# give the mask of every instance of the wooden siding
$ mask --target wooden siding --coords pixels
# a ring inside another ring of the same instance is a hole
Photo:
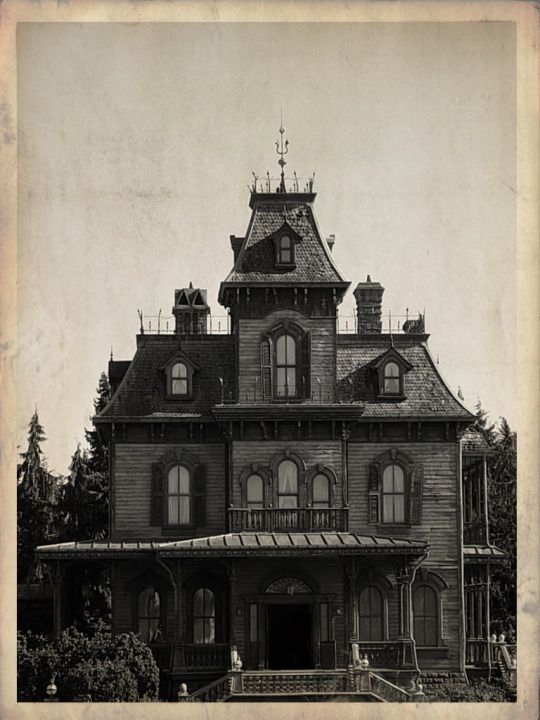
[[[261,387],[260,350],[261,334],[270,331],[283,320],[289,320],[296,323],[311,335],[311,392],[318,401],[319,386],[316,378],[320,378],[323,401],[333,400],[335,392],[336,373],[335,356],[335,319],[322,317],[310,318],[296,311],[287,309],[279,309],[270,313],[263,319],[239,319],[238,324],[238,344],[239,342],[238,361],[239,391],[238,398],[240,402],[253,401],[255,385],[257,385],[260,399]]]
[[[428,541],[430,547],[429,556],[422,566],[437,573],[448,583],[449,588],[443,591],[443,618],[442,637],[449,649],[448,657],[429,660],[429,667],[448,668],[458,668],[460,647],[459,634],[460,592],[459,581],[460,546],[458,513],[459,470],[457,464],[456,446],[452,443],[422,443],[389,444],[375,443],[350,443],[348,449],[349,515],[349,528],[353,532],[404,537]],[[422,507],[422,525],[401,526],[369,525],[368,506],[368,466],[382,453],[386,451],[392,446],[408,455],[415,462],[421,463],[424,468]],[[389,621],[392,629],[397,628],[396,607],[393,603],[389,608]]]
[[[152,464],[160,461],[164,455],[181,446],[173,446],[169,444],[146,444],[134,445],[116,443],[115,448],[115,459],[113,496],[114,510],[114,524],[112,528],[112,539],[149,538],[159,538],[162,534],[162,527],[150,526],[150,506],[152,471]],[[191,443],[183,448],[197,457],[200,463],[206,465],[206,525],[196,529],[196,535],[201,536],[225,532],[225,501],[226,483],[225,444],[199,444]]]

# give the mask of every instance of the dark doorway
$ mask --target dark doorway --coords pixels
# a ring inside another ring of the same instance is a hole
[[[268,606],[268,668],[273,669],[305,669],[313,667],[312,656],[311,607],[307,604],[277,604]]]

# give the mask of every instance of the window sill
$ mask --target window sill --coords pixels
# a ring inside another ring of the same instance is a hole
[[[189,395],[177,395],[169,394],[166,396],[166,400],[176,401],[183,400],[181,401],[186,401],[193,400],[193,396],[188,394]]]
[[[402,393],[398,394],[388,394],[380,393],[376,396],[379,401],[394,402],[400,402],[406,400],[406,396]]]

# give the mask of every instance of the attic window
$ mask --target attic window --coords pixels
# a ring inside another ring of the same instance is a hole
[[[279,238],[278,262],[279,264],[288,265],[292,264],[292,254],[293,246],[291,238],[289,235],[284,234]]]
[[[396,362],[391,361],[385,364],[384,368],[383,385],[383,393],[386,395],[401,395],[401,385],[400,368]]]
[[[193,374],[195,369],[187,360],[181,359],[175,359],[168,364],[165,369],[167,377],[167,394],[170,398],[175,399],[179,398],[188,399],[192,397],[193,381]]]

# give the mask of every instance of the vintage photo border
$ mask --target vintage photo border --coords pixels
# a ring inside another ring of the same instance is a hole
[[[517,25],[517,185],[517,263],[518,307],[517,318],[519,415],[516,426],[518,434],[518,609],[519,636],[518,699],[516,704],[481,703],[477,704],[369,705],[369,711],[350,704],[332,704],[331,717],[352,718],[365,714],[371,718],[452,717],[529,718],[538,717],[539,615],[539,468],[539,273],[540,269],[539,210],[540,183],[539,104],[539,7],[537,2],[310,2],[304,1],[222,2],[91,0],[5,0],[0,3],[0,263],[1,272],[0,293],[0,467],[2,507],[0,570],[1,585],[0,604],[0,716],[4,718],[116,718],[157,716],[164,718],[270,718],[329,717],[327,704],[269,703],[245,706],[234,703],[221,705],[133,704],[58,705],[16,704],[16,485],[17,440],[15,426],[16,387],[15,366],[17,330],[17,94],[16,35],[18,23],[29,22],[277,22],[463,22],[508,21]]]

